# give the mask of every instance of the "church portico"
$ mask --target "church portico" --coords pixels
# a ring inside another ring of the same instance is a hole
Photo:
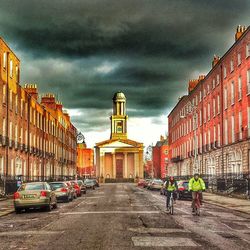
[[[114,179],[119,180],[143,178],[143,144],[129,139],[127,137],[127,121],[128,117],[126,114],[126,99],[123,93],[117,92],[113,99],[113,115],[110,117],[111,121],[111,134],[110,139],[96,144],[96,161],[97,177],[104,181],[107,179]]]

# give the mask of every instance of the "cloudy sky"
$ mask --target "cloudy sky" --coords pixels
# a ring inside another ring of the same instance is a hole
[[[0,34],[16,53],[21,61],[21,83],[37,83],[41,93],[52,92],[56,94],[70,113],[74,124],[85,135],[87,144],[92,147],[96,142],[110,138],[110,124],[109,117],[111,113],[113,94],[117,91],[122,91],[126,94],[129,119],[129,137],[147,144],[155,143],[161,134],[167,134],[167,115],[177,101],[178,97],[186,93],[188,80],[196,77],[200,74],[205,74],[211,69],[211,61],[214,54],[222,55],[234,43],[234,32],[238,24],[250,25],[250,0],[122,0],[37,0],[28,1],[0,0]]]

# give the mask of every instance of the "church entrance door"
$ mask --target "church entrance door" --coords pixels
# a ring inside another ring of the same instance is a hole
[[[123,178],[123,160],[121,159],[116,159],[116,178]]]

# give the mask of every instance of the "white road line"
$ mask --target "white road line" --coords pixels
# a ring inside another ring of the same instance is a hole
[[[60,213],[63,215],[77,215],[94,214],[158,214],[162,212],[160,211],[88,211],[86,212],[72,212]]]
[[[134,246],[145,247],[169,247],[196,247],[201,246],[188,238],[177,237],[173,238],[175,237],[132,237],[132,239]]]
[[[161,233],[165,234],[170,233],[190,233],[192,232],[184,229],[168,228],[150,228],[140,227],[138,228],[128,228],[129,231],[139,233]]]
[[[90,197],[86,197],[86,199],[96,199],[106,197],[104,196],[94,196]]]
[[[65,232],[63,231],[37,231],[33,230],[35,231],[16,231],[0,232],[0,237],[5,236],[15,236],[32,235],[41,235],[58,234],[62,234]]]

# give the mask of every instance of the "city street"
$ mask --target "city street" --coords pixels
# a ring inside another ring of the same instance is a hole
[[[60,203],[58,209],[48,212],[33,211],[16,215],[15,213],[0,217],[0,249],[146,249],[164,249],[168,248],[175,249],[193,249],[197,248],[208,249],[250,249],[250,214],[241,213],[206,203],[202,209],[200,218],[190,214],[190,201],[178,201],[175,205],[175,214],[171,216],[165,212],[165,197],[159,195],[159,192],[139,188],[132,184],[104,184],[99,189],[88,191],[86,195],[70,203]]]

